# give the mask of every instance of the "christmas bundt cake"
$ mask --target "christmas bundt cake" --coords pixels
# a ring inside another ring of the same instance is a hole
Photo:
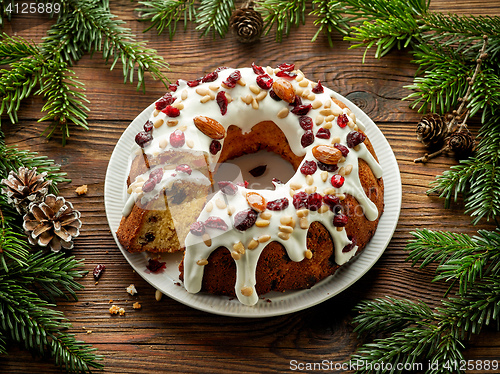
[[[253,63],[251,68],[233,69],[222,67],[192,82],[180,80],[170,86],[170,91],[155,102],[155,110],[135,139],[137,146],[132,155],[127,183],[129,193],[117,235],[120,242],[128,251],[172,252],[184,250],[184,258],[180,266],[180,278],[188,292],[195,293],[200,291],[235,296],[244,304],[254,305],[265,292],[308,288],[331,274],[362,250],[373,236],[384,207],[382,171],[372,146],[365,134],[363,125],[333,91],[307,79],[293,64],[283,64],[275,68],[258,66]],[[235,180],[216,181],[217,166],[230,159],[264,149],[276,153],[291,163],[297,172],[289,181],[273,181],[274,189],[253,190]]]

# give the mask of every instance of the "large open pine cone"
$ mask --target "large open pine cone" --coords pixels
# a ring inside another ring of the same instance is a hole
[[[474,138],[468,129],[457,131],[451,134],[448,140],[448,145],[458,158],[463,158],[467,157],[472,153],[475,143]]]
[[[45,172],[38,174],[36,167],[31,169],[24,167],[20,167],[17,172],[13,171],[10,171],[8,178],[1,181],[7,188],[2,188],[2,193],[6,195],[8,203],[13,204],[19,213],[23,214],[27,213],[29,204],[33,202],[37,203],[41,202],[48,192],[48,189],[51,184],[51,180],[45,180],[47,173]]]
[[[260,13],[250,6],[234,10],[231,16],[230,21],[230,25],[231,29],[234,33],[239,41],[245,43],[250,43],[256,41],[260,37],[264,24],[263,19]]]
[[[49,246],[53,252],[59,252],[61,248],[68,249],[73,249],[73,239],[79,235],[79,228],[81,227],[80,212],[74,209],[72,204],[68,202],[62,197],[48,194],[42,203],[31,203],[29,206],[29,212],[24,215],[24,220],[23,227],[26,231],[31,245]]]
[[[447,128],[441,116],[437,114],[432,113],[423,116],[420,121],[417,125],[416,131],[418,140],[422,142],[424,145],[429,146],[436,145],[442,143],[447,134]]]

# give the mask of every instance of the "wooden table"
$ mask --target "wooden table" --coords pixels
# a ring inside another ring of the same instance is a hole
[[[59,307],[74,325],[71,330],[78,338],[94,345],[104,357],[105,373],[195,372],[199,373],[270,372],[289,372],[291,360],[299,362],[346,361],[360,343],[350,324],[353,315],[352,308],[361,300],[387,296],[419,299],[437,307],[445,289],[443,285],[430,283],[434,273],[415,268],[405,261],[407,254],[404,249],[413,229],[424,228],[455,231],[473,234],[479,228],[493,228],[487,225],[471,226],[469,217],[463,214],[463,206],[457,203],[449,210],[443,209],[443,200],[425,195],[429,183],[456,161],[450,156],[443,156],[425,165],[412,163],[426,151],[415,138],[415,126],[421,116],[400,100],[410,92],[402,87],[411,83],[416,69],[409,53],[396,51],[377,61],[369,52],[365,64],[361,63],[362,49],[348,50],[349,44],[335,33],[333,49],[322,35],[316,43],[309,42],[315,32],[313,17],[307,17],[307,23],[278,45],[271,34],[253,46],[242,45],[229,35],[223,40],[200,37],[191,24],[184,33],[181,29],[171,42],[166,35],[159,36],[153,31],[142,33],[146,25],[137,21],[133,3],[127,0],[111,1],[112,12],[127,22],[139,39],[147,40],[170,64],[169,78],[174,81],[179,77],[193,79],[222,65],[249,66],[253,61],[273,66],[283,62],[294,62],[311,79],[318,80],[353,101],[375,121],[390,143],[398,161],[403,185],[402,208],[398,226],[387,249],[375,266],[348,290],[317,306],[285,316],[260,319],[229,318],[202,312],[165,297],[159,302],[155,300],[155,290],[133,271],[115,244],[106,220],[103,194],[106,169],[115,144],[132,119],[165,91],[163,85],[148,78],[146,94],[136,92],[135,85],[124,85],[120,67],[110,71],[97,52],[92,58],[87,54],[73,68],[86,87],[91,110],[89,116],[90,131],[72,128],[70,141],[64,148],[57,137],[49,141],[39,135],[47,125],[36,122],[43,104],[39,96],[25,100],[16,126],[4,121],[2,128],[6,135],[6,143],[39,152],[61,164],[73,183],[60,186],[62,195],[70,199],[81,213],[84,225],[72,253],[78,258],[84,258],[89,275],[82,280],[86,290],[78,292],[79,302],[60,302]],[[58,373],[52,362],[34,358],[27,352],[14,346],[9,349],[9,356],[0,356],[0,373]],[[432,9],[464,13],[500,15],[499,0],[440,0],[432,2]],[[467,359],[500,359],[500,335],[487,328],[467,344],[465,355]],[[39,42],[51,22],[17,16],[4,30]],[[107,269],[98,284],[94,284],[91,273],[96,264],[105,264]],[[127,310],[124,316],[109,315],[110,300]],[[77,197],[74,189],[85,183],[89,189],[86,195]],[[134,283],[139,293],[132,297],[125,290]],[[142,304],[142,310],[134,311],[132,305],[136,300]]]

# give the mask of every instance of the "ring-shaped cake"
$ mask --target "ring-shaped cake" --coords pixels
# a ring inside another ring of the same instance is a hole
[[[245,305],[254,305],[261,295],[273,290],[278,291],[308,288],[333,273],[363,249],[373,235],[383,210],[383,191],[382,170],[362,124],[332,90],[309,80],[291,64],[281,64],[277,68],[263,67],[252,64],[251,68],[234,69],[220,68],[202,78],[190,81],[180,80],[170,86],[170,91],[154,103],[156,109],[136,137],[137,147],[132,150],[127,183],[128,198],[117,234],[118,241],[129,251],[170,252],[185,250],[180,276],[188,292],[195,293],[203,290],[211,293],[235,296]],[[273,181],[274,190],[255,190],[229,180],[216,181],[216,168],[227,160],[264,149],[276,153],[292,164],[297,171],[288,182]]]

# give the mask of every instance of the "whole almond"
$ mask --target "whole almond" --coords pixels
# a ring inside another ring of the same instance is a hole
[[[263,212],[266,208],[266,199],[259,194],[254,192],[248,192],[246,196],[246,199],[250,207],[257,211],[258,212]]]
[[[319,161],[326,164],[332,165],[337,164],[342,157],[342,153],[336,148],[332,146],[328,145],[317,145],[312,150],[313,156]]]
[[[277,96],[283,100],[289,103],[292,103],[295,99],[295,93],[292,85],[289,81],[282,79],[278,79],[273,82],[273,83],[272,87]]]
[[[223,139],[226,134],[224,127],[217,121],[209,117],[203,116],[197,116],[193,118],[194,123],[199,130],[203,133],[209,137],[213,139]]]

